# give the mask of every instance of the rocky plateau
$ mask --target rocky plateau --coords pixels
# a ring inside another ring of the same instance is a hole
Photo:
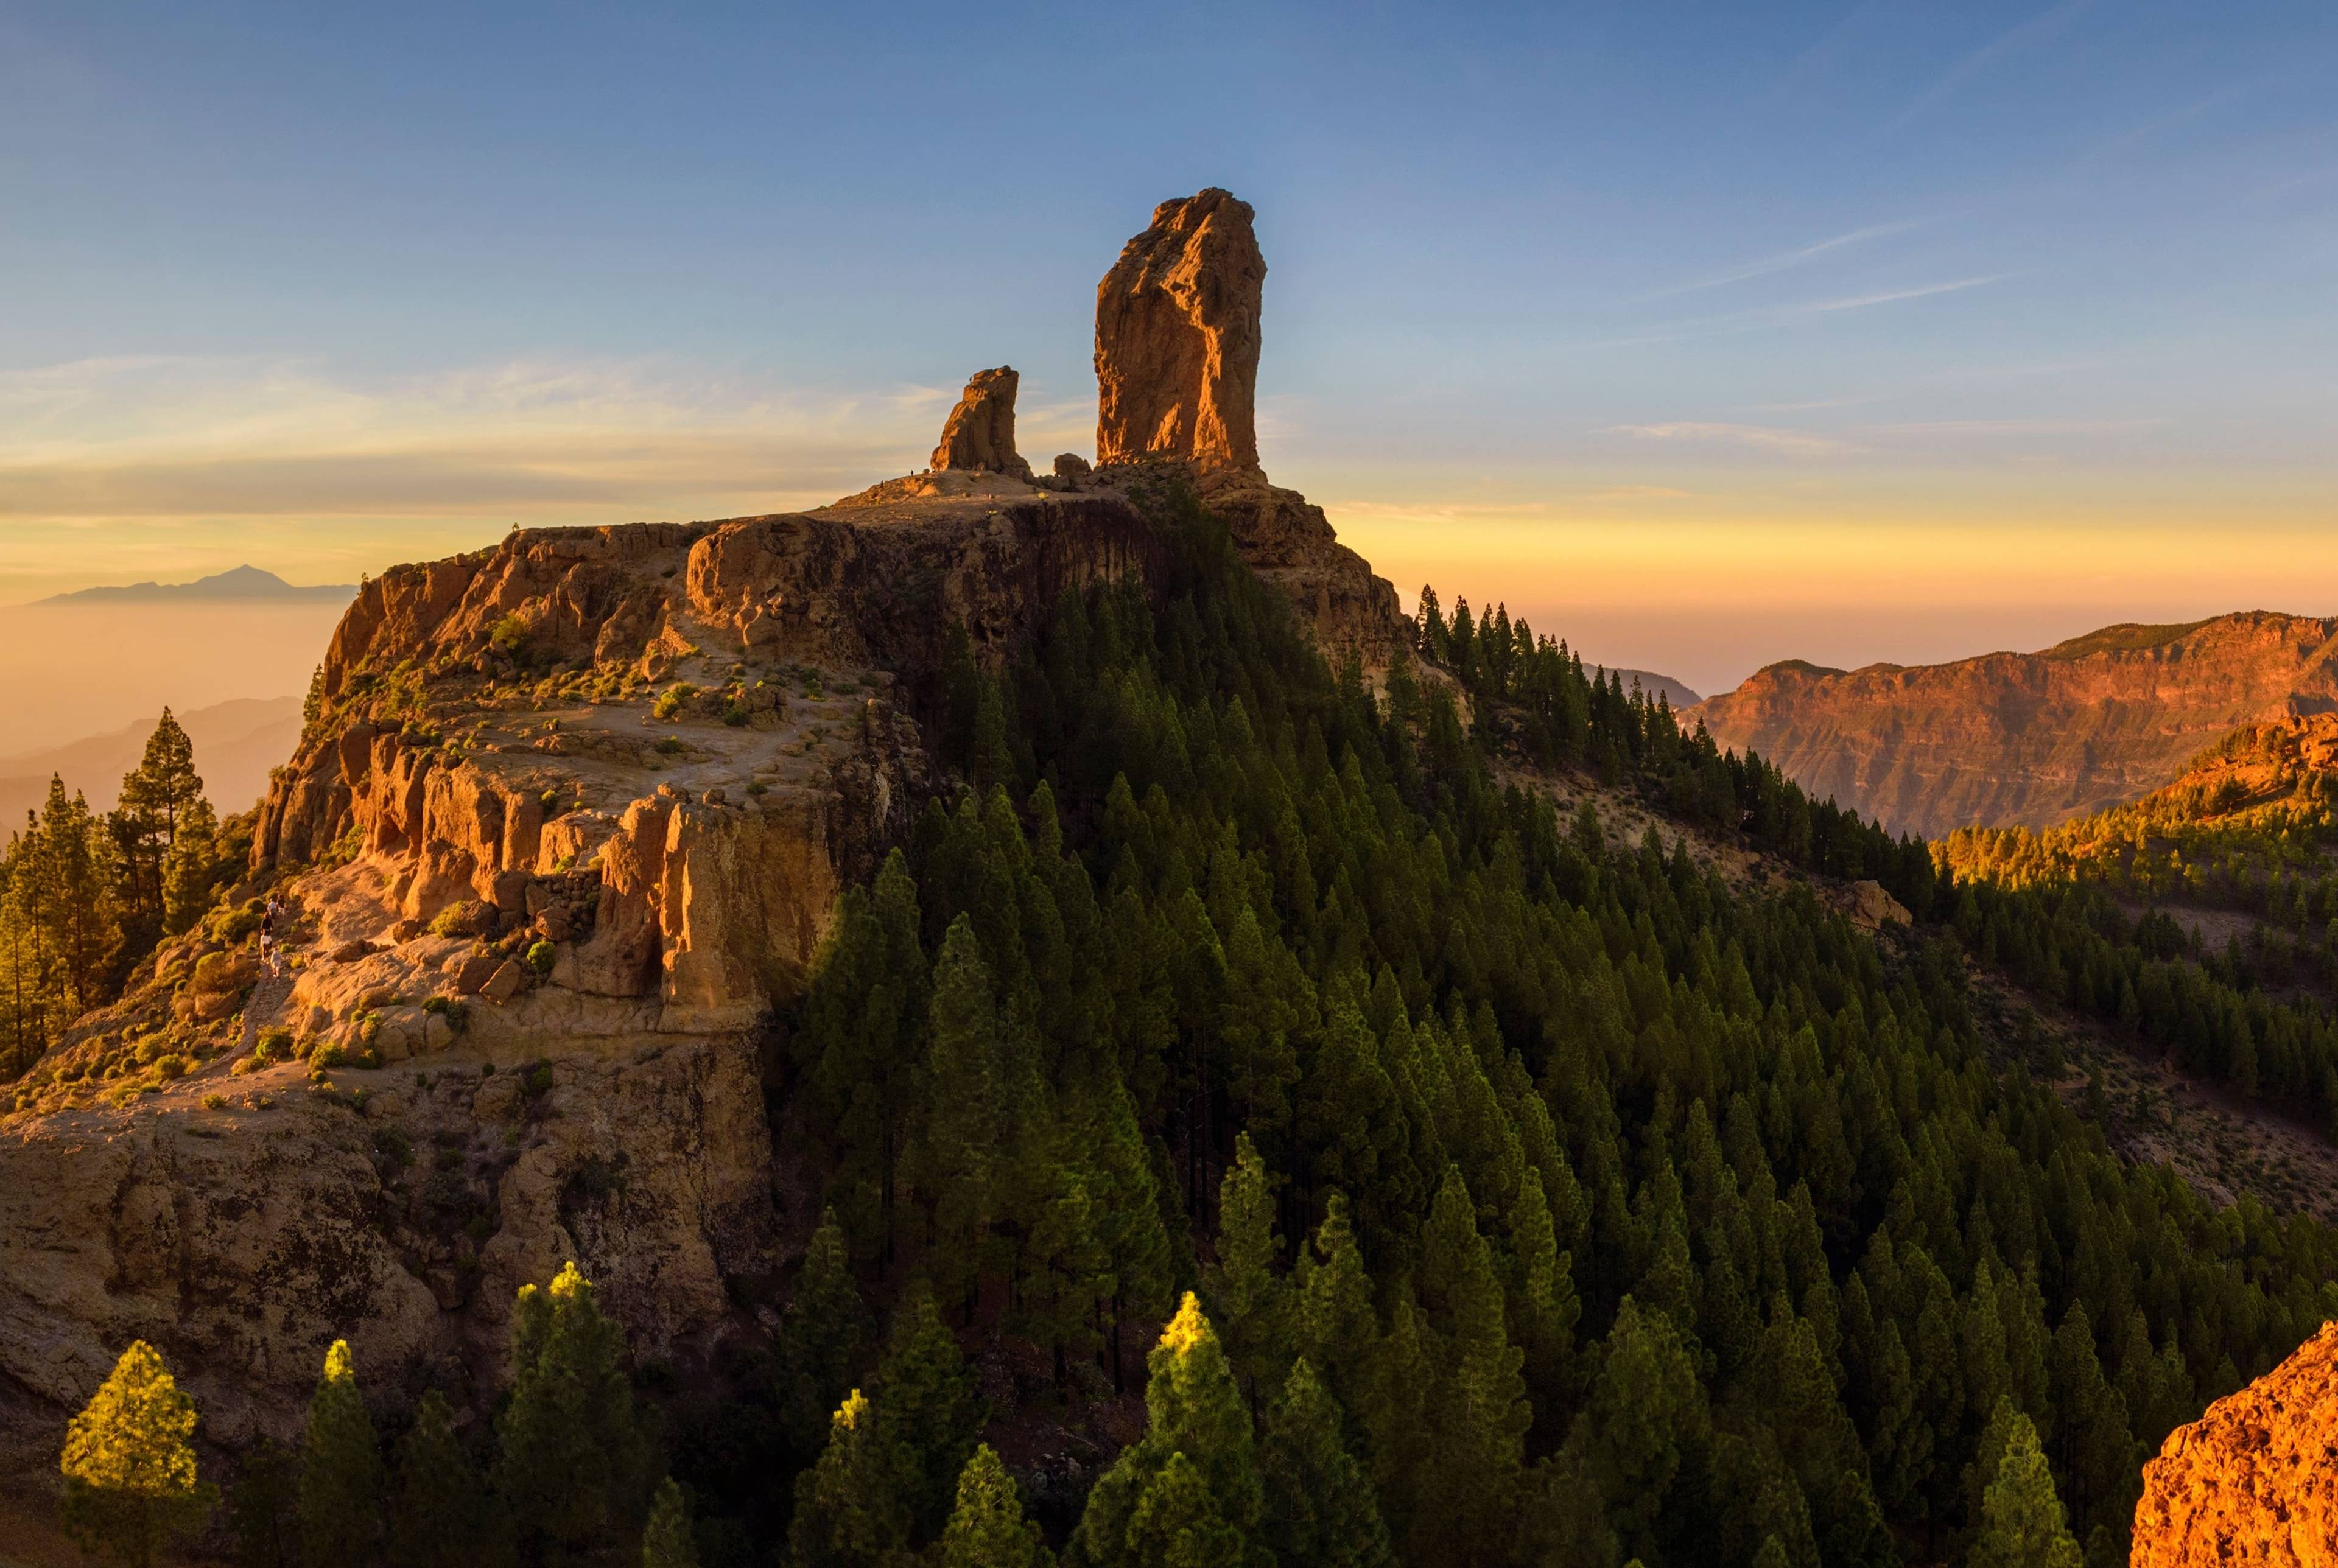
[[[1382,668],[1410,638],[1394,594],[1302,495],[1267,482],[1252,430],[1262,267],[1246,205],[1209,191],[1163,207],[1105,280],[1098,305],[1099,465],[1066,456],[1040,475],[1014,450],[1014,371],[980,372],[951,415],[930,467],[810,512],[698,523],[516,531],[493,549],[391,570],[363,584],[324,654],[322,707],[258,808],[248,878],[207,921],[142,963],[123,999],[78,1021],[27,1079],[0,1134],[0,1426],[12,1465],[53,1466],[56,1433],[133,1337],[156,1344],[203,1408],[211,1442],[292,1434],[327,1343],[347,1337],[370,1382],[495,1387],[515,1290],[578,1259],[642,1356],[683,1363],[771,1322],[771,1287],[813,1217],[790,1181],[784,1116],[766,1103],[774,1019],[802,985],[840,886],[867,874],[937,789],[921,729],[952,627],[995,663],[1066,589],[1144,573],[1162,558],[1161,516],[1189,489],[1218,514],[1253,566],[1289,593],[1334,655]],[[276,897],[283,971],[270,972],[255,945],[261,900]]]

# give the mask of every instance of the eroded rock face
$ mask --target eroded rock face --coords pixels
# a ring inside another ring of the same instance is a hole
[[[2201,749],[2242,724],[2338,709],[2338,621],[2250,612],[2181,628],[2113,627],[2035,654],[1995,653],[1932,667],[1877,665],[1846,672],[1792,662],[1761,670],[1734,692],[1710,698],[1684,715],[1689,724],[1701,720],[1723,746],[1757,751],[1818,798],[1831,796],[1896,830],[1938,836],[1963,824],[2044,826],[2142,795],[2172,780]]]
[[[517,1288],[579,1259],[640,1355],[661,1355],[723,1328],[732,1315],[725,1281],[775,1267],[770,1141],[753,1051],[714,1040],[653,1042],[603,1055],[557,1057],[537,1078],[522,1069],[531,1043],[507,1033],[468,1040],[458,1054],[372,1073],[363,1111],[308,1091],[297,1063],[236,1078],[221,1107],[200,1106],[192,1093],[12,1123],[0,1132],[0,1375],[54,1410],[56,1426],[88,1397],[132,1338],[156,1344],[200,1403],[209,1439],[237,1446],[263,1433],[293,1440],[327,1345],[346,1337],[369,1386],[430,1381],[451,1364],[458,1384],[492,1391],[506,1377],[509,1313]]]
[[[2212,1405],[2200,1420],[2172,1432],[2158,1456],[2146,1465],[2133,1535],[2132,1568],[2323,1568],[2338,1560],[2338,1323],[2332,1323],[2277,1367],[2243,1390]]]
[[[1213,187],[1156,208],[1149,229],[1130,240],[1098,287],[1095,360],[1099,387],[1098,465],[1155,457],[1185,459],[1203,468],[1258,466],[1254,395],[1261,345],[1260,316],[1266,268],[1254,236],[1251,206]]]
[[[949,416],[928,466],[935,470],[971,470],[998,472],[1029,478],[1031,466],[1017,453],[1015,436],[1015,403],[1020,377],[1010,367],[978,371],[968,380],[961,398]]]

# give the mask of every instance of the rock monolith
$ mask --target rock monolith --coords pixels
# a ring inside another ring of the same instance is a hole
[[[1150,228],[1129,241],[1098,288],[1095,361],[1099,384],[1098,465],[1154,457],[1184,459],[1203,469],[1258,466],[1254,414],[1262,286],[1266,270],[1252,228],[1253,210],[1222,189],[1213,188],[1156,207]]]
[[[1030,477],[1030,465],[1017,453],[1015,439],[1015,403],[1020,377],[1008,366],[976,372],[945,424],[940,442],[931,456],[930,467],[935,470],[978,470]]]

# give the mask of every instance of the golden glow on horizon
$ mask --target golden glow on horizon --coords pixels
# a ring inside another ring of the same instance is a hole
[[[137,577],[180,580],[250,560],[297,581],[336,581],[491,541],[511,525],[731,516],[814,505],[921,464],[954,386],[844,394],[777,393],[658,365],[504,366],[359,392],[295,363],[144,358],[87,362],[0,377],[0,602]],[[2325,548],[2333,511],[2331,475],[2295,468],[2227,474],[2023,452],[1949,462],[1936,450],[1802,455],[1770,445],[1617,437],[1591,456],[1488,467],[1424,456],[1400,470],[1326,443],[1322,423],[1278,411],[1267,423],[1275,475],[1322,503],[1341,536],[1410,596],[1427,580],[1447,593],[1528,604],[1808,614],[1905,605],[1940,612],[2133,605],[2138,618],[2175,606],[2338,611],[2338,554]],[[1093,404],[1080,397],[1027,397],[1017,432],[1027,455],[1089,448]]]

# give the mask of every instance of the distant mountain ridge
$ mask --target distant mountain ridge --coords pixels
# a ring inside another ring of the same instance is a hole
[[[266,790],[270,769],[290,759],[301,729],[302,698],[287,696],[269,699],[238,699],[174,714],[193,745],[195,770],[204,779],[204,794],[222,815],[250,808]],[[63,778],[68,791],[83,793],[93,810],[109,810],[116,804],[122,777],[138,765],[158,714],[118,730],[59,746],[0,758],[0,837],[21,825],[26,809],[38,808],[46,798],[52,775]]]
[[[352,584],[294,585],[270,572],[245,564],[185,583],[163,584],[150,581],[125,585],[102,586],[51,596],[32,603],[41,606],[123,603],[154,602],[177,603],[241,601],[306,603],[339,602],[354,597],[358,588]]]
[[[1894,829],[1936,838],[1961,825],[2042,827],[2142,796],[2176,779],[2200,750],[2242,725],[2338,710],[2338,619],[2251,611],[2174,625],[2114,624],[2034,653],[1995,652],[1930,667],[1878,664],[1843,672],[1793,660],[1764,667],[1732,692],[1710,698],[1691,711],[1724,746],[1757,751],[1809,790],[1854,807]]]
[[[1694,706],[1704,700],[1684,682],[1658,672],[1630,668],[1593,666],[1593,672],[1601,676],[1611,674],[1620,679],[1627,693],[1636,686],[1651,701],[1661,694],[1675,710]]]

